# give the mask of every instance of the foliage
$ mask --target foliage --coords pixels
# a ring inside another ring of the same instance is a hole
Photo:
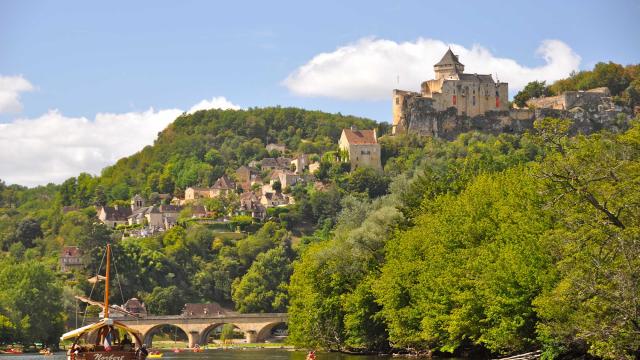
[[[522,108],[526,107],[526,103],[529,99],[543,97],[549,95],[549,91],[546,85],[546,81],[531,81],[521,90],[514,96],[514,102],[518,107]]]
[[[640,266],[638,237],[640,226],[640,198],[637,190],[640,184],[640,125],[636,122],[626,134],[598,134],[587,137],[580,136],[575,138],[558,137],[545,161],[540,165],[540,175],[546,186],[548,201],[559,220],[559,227],[545,236],[545,244],[553,251],[558,280],[545,289],[545,293],[535,301],[536,309],[540,314],[539,333],[550,353],[587,346],[590,354],[607,359],[635,358],[640,347]],[[541,132],[549,130],[543,126]]]
[[[27,343],[40,342],[47,344],[56,344],[63,331],[62,302],[62,288],[48,264],[34,260],[17,263],[5,259],[0,261],[0,309],[2,322],[16,330],[2,335],[14,341],[19,341]],[[6,327],[3,332],[7,331]]]
[[[292,272],[291,259],[291,251],[283,246],[278,247],[259,254],[245,275],[238,281],[234,284],[232,295],[237,310],[242,313],[269,312],[286,312],[287,304],[287,285]]]

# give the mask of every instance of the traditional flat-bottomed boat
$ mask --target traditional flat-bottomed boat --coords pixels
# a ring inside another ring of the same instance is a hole
[[[141,340],[141,334],[137,331],[129,327],[122,323],[109,318],[109,296],[110,262],[111,251],[110,244],[107,244],[106,251],[106,265],[104,311],[104,317],[98,322],[84,326],[66,333],[62,335],[61,340],[65,340],[74,339],[73,343],[70,348],[67,354],[67,360],[145,360],[148,353]]]

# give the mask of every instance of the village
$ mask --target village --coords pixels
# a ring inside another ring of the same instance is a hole
[[[266,146],[267,153],[279,156],[254,160],[237,168],[234,173],[221,175],[210,188],[193,186],[185,188],[183,194],[160,194],[154,199],[146,199],[139,194],[134,195],[129,206],[101,206],[96,209],[99,221],[112,229],[123,230],[123,236],[144,237],[168,230],[181,221],[187,221],[211,224],[234,224],[234,219],[259,222],[265,221],[270,215],[270,209],[287,207],[296,203],[290,189],[299,184],[312,184],[318,188],[322,188],[323,184],[314,177],[320,169],[320,154],[294,154],[287,149],[285,145],[271,143]],[[343,129],[338,145],[340,150],[334,161],[348,162],[352,170],[363,167],[369,167],[382,172],[380,146],[375,130],[360,130],[353,127],[349,129]]]

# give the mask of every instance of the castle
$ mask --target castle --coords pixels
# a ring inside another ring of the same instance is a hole
[[[395,89],[393,91],[393,133],[407,131],[404,127],[405,107],[409,102],[422,102],[424,106],[429,106],[436,111],[443,111],[449,108],[455,108],[458,115],[472,117],[485,114],[489,111],[503,111],[508,110],[508,83],[495,82],[490,74],[464,74],[464,66],[449,48],[440,61],[434,65],[435,79],[424,81],[421,85],[421,93]]]
[[[494,81],[491,75],[464,73],[464,66],[450,48],[438,63],[434,65],[435,79],[426,81],[421,84],[421,92],[416,92],[394,89],[392,100],[392,135],[408,133],[451,139],[462,133],[470,131],[481,131],[495,134],[504,133],[522,133],[533,128],[534,120],[549,117],[571,119],[573,123],[570,133],[588,133],[605,128],[614,130],[625,126],[626,122],[620,119],[630,119],[630,110],[614,104],[607,88],[601,88],[584,91],[569,91],[557,96],[530,100],[526,109],[510,109],[508,101],[508,84]]]

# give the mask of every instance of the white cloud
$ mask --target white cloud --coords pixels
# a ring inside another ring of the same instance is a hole
[[[239,110],[241,107],[233,103],[224,97],[220,96],[218,97],[214,97],[210,100],[205,99],[196,104],[189,109],[188,113],[192,113],[199,110],[214,109],[220,109],[224,110],[228,109]]]
[[[497,75],[500,81],[508,82],[512,93],[519,90],[530,81],[537,80],[553,81],[568,76],[571,71],[578,70],[581,59],[567,44],[558,40],[544,40],[535,53],[544,60],[544,64],[536,67],[527,67],[512,59],[497,57],[486,48],[475,44],[470,49],[456,44],[447,44],[439,40],[420,38],[413,42],[398,43],[390,40],[370,38],[363,38],[356,42],[339,48],[332,52],[319,54],[290,74],[282,83],[294,94],[305,96],[317,96],[351,100],[382,100],[389,99],[391,90],[395,88],[418,90],[421,82],[434,77],[433,66],[443,56],[449,45],[465,66],[465,72]]]
[[[20,92],[26,92],[33,91],[34,89],[33,85],[27,80],[20,75],[16,76],[4,76],[0,75],[0,113],[7,113],[11,112],[13,113],[22,111],[22,104],[20,101]]]
[[[98,113],[93,120],[83,117],[67,117],[57,110],[52,110],[35,119],[18,119],[6,124],[0,124],[0,178],[6,182],[30,186],[46,184],[50,182],[59,183],[72,176],[77,176],[81,171],[99,175],[101,169],[114,163],[122,157],[130,155],[153,143],[159,133],[184,111],[180,109],[155,110],[151,108],[144,112],[112,113]],[[210,101],[204,100],[195,106],[222,107],[227,103],[236,107],[221,96]]]

